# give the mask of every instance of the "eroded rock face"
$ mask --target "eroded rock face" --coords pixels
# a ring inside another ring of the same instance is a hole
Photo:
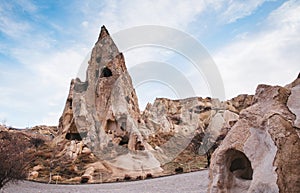
[[[65,148],[66,153],[71,158],[75,160],[81,152],[93,152],[97,157],[101,158],[107,167],[107,171],[116,171],[112,168],[118,168],[119,176],[132,170],[140,172],[147,170],[151,173],[161,172],[160,164],[147,148],[147,144],[140,132],[139,127],[140,113],[136,94],[132,84],[132,80],[128,73],[126,68],[123,54],[119,52],[105,27],[103,25],[98,40],[93,48],[86,73],[86,80],[81,80],[77,78],[71,82],[70,90],[64,111],[59,123],[60,134],[56,141],[59,144],[63,144],[67,140],[71,141]],[[91,171],[84,174],[93,175]]]
[[[179,100],[172,100],[164,98],[160,98],[156,99],[153,105],[148,104],[142,115],[143,125],[144,131],[148,131],[148,136],[153,136],[152,140],[148,140],[154,147],[159,146],[153,154],[157,157],[161,164],[167,163],[173,160],[182,151],[188,146],[193,139],[197,138],[196,143],[191,145],[196,145],[197,152],[203,155],[209,150],[217,139],[222,135],[226,135],[228,131],[237,120],[238,116],[238,110],[234,107],[232,105],[230,101],[225,102],[221,102],[217,99],[195,97]],[[155,140],[159,134],[163,134],[165,133],[170,134],[167,143],[160,143]],[[202,144],[203,139],[207,142]]]
[[[284,87],[261,85],[257,88],[255,95],[240,95],[230,100],[221,102],[217,99],[195,97],[177,100],[157,98],[153,104],[148,104],[144,112],[140,113],[137,97],[125,65],[123,54],[119,52],[117,48],[106,29],[102,27],[98,40],[93,48],[86,72],[86,77],[81,79],[77,78],[71,81],[69,94],[58,127],[38,126],[26,131],[20,131],[0,126],[0,135],[18,135],[30,145],[29,153],[35,156],[29,166],[29,179],[47,182],[85,183],[109,182],[139,179],[184,172],[195,171],[191,166],[192,162],[197,169],[205,167],[203,160],[208,163],[212,152],[220,143],[222,144],[213,155],[210,170],[210,183],[209,192],[269,192],[300,192],[300,144],[299,140],[300,132],[300,74],[294,82]]]
[[[300,192],[300,150],[299,127],[297,124],[297,113],[299,110],[299,95],[296,94],[300,85],[298,79],[295,84],[285,87],[275,86],[259,85],[253,98],[253,104],[249,107],[241,111],[238,121],[229,132],[219,148],[214,152],[210,169],[210,181],[209,192],[213,193],[220,192],[250,192],[264,192],[268,193],[285,192]]]
[[[221,102],[216,99],[196,97],[178,100],[159,98],[153,104],[149,104],[144,112],[140,113],[137,97],[125,65],[123,54],[119,52],[117,48],[106,29],[102,27],[98,40],[93,48],[84,80],[77,78],[71,81],[70,89],[64,110],[59,122],[59,135],[54,139],[53,144],[57,144],[59,151],[55,159],[69,159],[73,162],[82,159],[89,159],[91,163],[85,165],[86,170],[83,179],[89,182],[93,181],[94,171],[101,171],[116,179],[125,175],[135,177],[148,174],[152,176],[161,175],[162,170],[161,166],[173,160],[185,149],[190,146],[197,153],[204,134],[206,141],[212,141],[212,143],[207,143],[201,151],[203,155],[220,135],[225,136],[229,129],[236,123],[240,110],[251,104],[252,96],[246,95],[239,96],[229,101]],[[92,163],[102,167],[90,170],[96,167]],[[94,160],[94,156],[100,158]]]

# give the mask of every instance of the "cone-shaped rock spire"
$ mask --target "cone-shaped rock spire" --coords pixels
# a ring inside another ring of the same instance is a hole
[[[109,32],[108,31],[104,25],[101,27],[101,29],[100,34],[98,40],[98,41],[106,37],[106,36],[110,36]]]
[[[136,93],[133,87],[131,78],[127,71],[123,54],[121,54],[104,26],[102,26],[98,40],[93,48],[86,73],[86,80],[81,80],[78,78],[72,81],[68,97],[64,111],[59,123],[60,135],[56,140],[60,142],[68,140],[80,140],[84,146],[90,148],[95,155],[103,160],[114,160],[111,162],[105,162],[112,168],[116,167],[123,170],[130,171],[139,169],[135,166],[140,164],[140,160],[144,160],[139,171],[161,172],[160,164],[149,151],[145,151],[149,145],[144,140],[139,129],[138,122],[140,115]],[[135,153],[134,160],[131,152],[137,152],[137,150],[142,151],[142,156]],[[129,160],[133,165],[128,165]],[[70,155],[74,155],[71,151]],[[114,154],[111,152],[119,152]],[[112,164],[117,162],[117,165]]]

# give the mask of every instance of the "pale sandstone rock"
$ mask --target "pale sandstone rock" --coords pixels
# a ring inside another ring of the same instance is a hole
[[[38,171],[44,168],[42,165],[38,165],[33,167],[33,171]]]
[[[54,175],[53,177],[52,175],[52,180],[55,181],[62,181],[62,177],[59,175]]]
[[[296,117],[295,121],[294,122],[294,126],[298,128],[298,133],[300,129],[300,97],[300,83],[291,88],[291,94],[288,99],[287,104],[287,105],[290,110]]]
[[[30,179],[34,179],[38,178],[39,174],[39,172],[35,171],[34,171],[30,173],[29,178]]]
[[[95,169],[94,167],[89,167],[84,171],[86,172],[82,175],[81,180],[82,183],[92,183],[93,181],[93,176]]]
[[[184,149],[189,145],[191,140],[195,135],[197,133],[205,133],[207,141],[210,138],[211,142],[210,147],[202,146],[201,154],[204,154],[211,146],[220,135],[226,135],[228,131],[234,124],[237,120],[238,114],[233,112],[240,112],[233,107],[235,111],[227,110],[229,105],[216,99],[194,97],[186,99],[173,100],[162,98],[157,98],[153,104],[154,105],[148,104],[142,115],[142,118],[144,126],[141,128],[147,128],[141,130],[144,135],[153,136],[152,138],[156,138],[156,133],[170,133],[171,137],[166,143],[161,144],[157,144],[153,147],[155,151],[152,151],[161,164],[167,163],[173,159]]]
[[[71,178],[66,180],[66,182],[71,183],[80,183],[81,181],[81,177],[79,176],[77,177]]]
[[[222,192],[234,193],[243,192],[263,192],[267,193],[284,192],[300,192],[300,140],[297,134],[297,129],[293,124],[297,117],[288,110],[287,103],[288,99],[290,105],[294,103],[295,107],[300,103],[295,101],[291,92],[297,85],[295,85],[291,88],[275,86],[259,85],[253,98],[253,104],[249,107],[241,111],[240,116],[238,121],[229,132],[219,148],[214,152],[210,168],[210,179],[209,192],[213,193]]]
[[[70,159],[75,160],[81,154],[89,154],[92,152],[97,156],[104,160],[112,160],[121,164],[119,160],[123,160],[122,156],[135,155],[149,147],[139,129],[140,113],[136,94],[132,84],[131,78],[128,73],[125,64],[123,54],[119,52],[116,46],[105,28],[103,26],[98,40],[94,46],[86,73],[85,80],[76,79],[71,81],[70,90],[63,113],[59,123],[59,136],[54,139],[54,143],[64,145],[66,140],[70,140],[67,146],[63,148],[64,155],[67,155]],[[162,171],[159,164],[151,165],[158,162],[154,156],[148,156],[151,152],[140,154],[137,159],[132,156],[128,156],[132,163],[141,162],[139,170],[143,167],[153,167],[153,172]],[[120,165],[110,164],[112,167],[127,167],[126,165]],[[139,159],[144,161],[135,161]],[[128,170],[128,167],[123,170]]]
[[[102,27],[98,40],[93,48],[86,72],[86,77],[77,78],[71,81],[70,89],[62,115],[59,121],[59,133],[52,143],[52,147],[59,149],[56,155],[56,159],[63,158],[70,159],[74,164],[75,160],[85,156],[96,163],[104,165],[102,170],[116,177],[121,177],[126,174],[132,177],[142,176],[146,172],[154,176],[162,173],[161,165],[170,162],[189,145],[195,134],[204,133],[208,136],[212,136],[213,140],[227,133],[237,120],[238,113],[252,103],[252,96],[246,95],[241,95],[224,103],[216,99],[196,97],[178,100],[159,98],[152,104],[148,104],[145,110],[141,115],[138,105],[137,97],[125,65],[123,54],[119,52],[117,48],[106,29]],[[170,138],[153,143],[153,138],[158,137],[161,133]],[[87,174],[85,180],[92,181],[92,174]],[[95,162],[95,157],[102,159]]]
[[[84,154],[90,154],[91,152],[91,150],[87,147],[85,147],[83,148],[81,153]]]

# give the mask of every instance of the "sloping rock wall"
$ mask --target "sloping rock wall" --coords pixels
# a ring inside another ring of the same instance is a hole
[[[284,87],[277,86],[259,85],[253,100],[253,105],[241,111],[238,121],[229,132],[219,148],[214,152],[210,169],[210,181],[209,192],[213,193],[222,192],[234,193],[235,192],[263,192],[267,193],[300,192],[300,148],[299,127],[297,124],[297,113],[299,109],[299,95],[297,94],[299,86],[299,78],[293,83],[295,84]]]

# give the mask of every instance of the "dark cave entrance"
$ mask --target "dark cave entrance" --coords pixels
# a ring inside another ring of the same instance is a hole
[[[87,136],[87,132],[84,132],[80,133],[67,133],[65,137],[67,140],[73,140],[82,141],[82,137],[83,138]]]
[[[252,180],[253,170],[251,164],[251,163],[247,157],[243,152],[233,149],[229,149],[226,153],[226,155],[227,165],[230,172],[236,177],[240,179],[248,180]]]
[[[102,70],[100,77],[100,78],[104,77],[108,77],[112,76],[112,72],[108,67],[104,67]]]

